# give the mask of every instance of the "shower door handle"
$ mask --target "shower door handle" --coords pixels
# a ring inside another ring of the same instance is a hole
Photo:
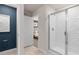
[[[64,32],[64,34],[66,38],[66,44],[68,44],[68,36],[67,32]]]
[[[65,33],[64,31],[65,37],[67,35],[66,31]]]

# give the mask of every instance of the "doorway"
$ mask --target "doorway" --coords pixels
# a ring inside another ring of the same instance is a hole
[[[48,28],[49,32],[49,40],[50,38],[49,43],[49,49],[54,52],[61,55],[68,54],[69,55],[73,55],[77,54],[78,56],[79,52],[79,46],[78,48],[79,44],[79,25],[78,27],[79,21],[79,15],[78,17],[79,13],[78,9],[79,11],[79,6],[74,6],[74,7],[67,9],[63,11],[57,12],[50,15],[49,16],[49,30]]]

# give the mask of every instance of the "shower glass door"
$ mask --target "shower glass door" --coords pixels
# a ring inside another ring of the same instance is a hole
[[[61,12],[60,12],[56,14],[52,15],[50,15],[50,48],[51,50],[59,53],[60,54],[65,54],[65,33],[64,35],[65,31],[65,24],[66,16],[65,11]]]
[[[75,54],[78,54],[79,56],[79,6],[73,8],[70,8],[68,11],[68,25],[67,23],[68,30],[67,28],[68,32],[68,54],[72,55],[71,54],[77,55]]]

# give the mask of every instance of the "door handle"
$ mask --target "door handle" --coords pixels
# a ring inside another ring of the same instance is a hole
[[[7,42],[9,40],[3,40],[3,42]]]

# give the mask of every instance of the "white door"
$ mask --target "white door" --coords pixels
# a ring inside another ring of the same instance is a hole
[[[62,54],[65,54],[65,33],[64,35],[65,29],[65,25],[66,15],[64,10],[63,12],[62,12],[55,14],[55,17],[54,15],[50,16],[50,49],[51,49]]]
[[[33,44],[33,21],[32,17],[24,16],[24,28],[25,26],[24,33],[24,39],[25,39],[24,43],[25,47],[30,46]]]
[[[79,6],[77,7],[75,7],[68,10],[68,54],[79,54]]]

